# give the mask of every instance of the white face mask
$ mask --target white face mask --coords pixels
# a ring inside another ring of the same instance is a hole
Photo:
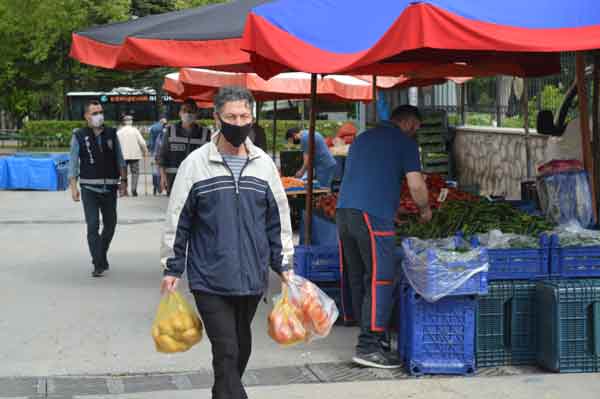
[[[104,115],[102,114],[91,115],[91,119],[90,123],[92,127],[98,128],[102,126],[104,122]]]
[[[187,124],[193,123],[196,119],[196,115],[191,113],[182,113],[181,116],[181,121]]]
[[[126,120],[125,122],[124,120],[124,125],[129,126],[131,126],[133,123],[134,122],[130,120]]]

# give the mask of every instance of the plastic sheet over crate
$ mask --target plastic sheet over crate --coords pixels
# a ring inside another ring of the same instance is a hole
[[[536,364],[537,344],[537,324],[536,283],[527,281],[498,281],[490,283],[488,295],[479,297],[477,307],[476,338],[476,357],[477,367],[489,367],[519,365],[532,365]]]
[[[565,279],[563,280],[549,280],[538,283],[536,292],[538,303],[539,312],[538,349],[537,361],[539,365],[549,370],[557,372],[600,372],[600,280],[594,279]]]
[[[413,375],[432,374],[448,374],[471,375],[475,372],[475,351],[474,353],[476,300],[474,296],[451,297],[444,298],[434,303],[427,302],[407,284],[403,284],[398,315],[399,319],[398,350],[399,355],[404,361],[408,372]]]
[[[434,302],[446,296],[479,295],[487,293],[487,272],[489,265],[487,249],[482,247],[470,248],[462,252],[458,252],[459,248],[470,245],[460,237],[432,240],[422,240],[415,238],[405,238],[402,242],[404,257],[402,264],[404,276],[417,293],[430,302]]]

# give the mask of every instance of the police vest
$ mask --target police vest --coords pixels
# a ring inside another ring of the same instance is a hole
[[[189,136],[182,126],[180,122],[175,125],[172,125],[165,129],[165,137],[163,137],[163,145],[167,145],[167,155],[166,159],[165,172],[169,174],[176,174],[180,165],[189,153],[200,147],[208,141],[210,137],[210,133],[208,129],[194,124],[189,134]]]
[[[98,145],[96,136],[91,128],[87,127],[76,131],[75,136],[79,144],[80,172],[80,184],[93,185],[118,185],[120,174],[116,151],[117,140],[116,129],[106,126],[101,134],[101,146]]]

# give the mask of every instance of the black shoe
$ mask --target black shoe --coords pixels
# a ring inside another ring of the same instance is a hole
[[[102,277],[104,272],[104,270],[102,269],[94,269],[92,272],[92,277]]]
[[[396,369],[402,367],[402,363],[397,359],[395,359],[391,356],[385,356],[382,352],[377,351],[372,353],[366,354],[362,354],[356,353],[352,360],[353,362],[358,364],[362,366],[375,368],[388,369]]]
[[[109,269],[109,264],[107,263],[106,262],[103,268],[103,271],[108,271]]]
[[[132,194],[133,197],[137,197],[138,195],[137,191],[133,191]]]

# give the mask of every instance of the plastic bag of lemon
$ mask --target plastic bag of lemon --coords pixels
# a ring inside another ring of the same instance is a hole
[[[170,353],[183,352],[188,350],[202,339],[203,331],[203,326],[199,318],[182,296],[177,292],[168,293],[161,299],[152,328],[152,335],[157,351],[164,353]]]

